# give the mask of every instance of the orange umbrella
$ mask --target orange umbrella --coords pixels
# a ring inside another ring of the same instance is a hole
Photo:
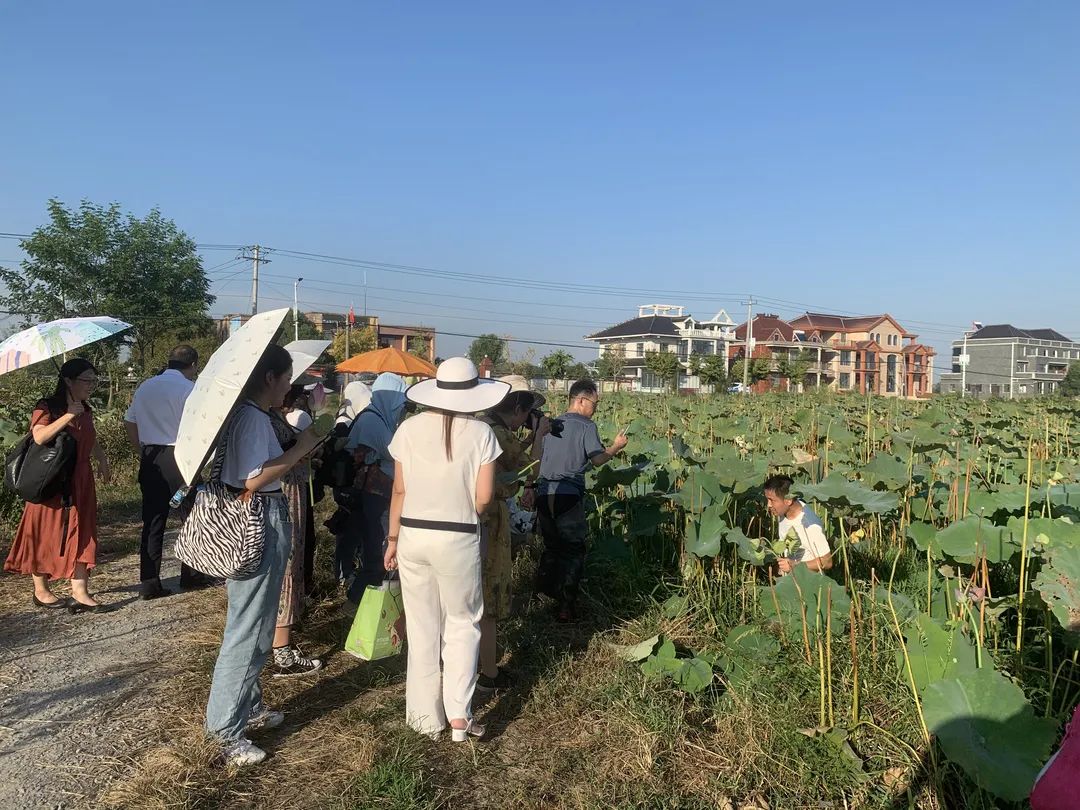
[[[338,365],[335,370],[344,373],[376,373],[389,372],[407,376],[417,376],[434,377],[437,371],[433,365],[422,359],[392,347],[388,347],[357,355]]]

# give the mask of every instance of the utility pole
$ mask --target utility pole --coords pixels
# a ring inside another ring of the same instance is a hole
[[[270,260],[261,257],[260,253],[262,249],[260,245],[255,245],[251,247],[252,255],[244,255],[239,258],[250,260],[253,262],[253,268],[251,306],[251,316],[258,314],[258,298],[259,270],[260,264],[270,263]]]
[[[743,364],[743,377],[742,384],[744,393],[749,393],[749,370],[750,356],[752,348],[752,319],[753,321],[752,309],[754,302],[752,295],[747,302],[747,326],[745,336]]]
[[[294,282],[294,305],[293,309],[294,321],[294,340],[299,341],[299,323],[298,300],[298,290],[299,284],[303,281],[303,277],[299,277]]]
[[[364,306],[365,326],[366,324],[366,319],[368,314],[367,283],[367,274],[365,270],[364,275]]]

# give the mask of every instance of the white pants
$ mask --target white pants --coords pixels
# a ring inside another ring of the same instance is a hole
[[[481,632],[479,624],[483,614],[480,544],[478,534],[466,534],[402,527],[399,533],[398,564],[408,637],[406,700],[407,723],[419,732],[429,734],[442,730],[450,719],[472,719],[471,704],[476,683]]]

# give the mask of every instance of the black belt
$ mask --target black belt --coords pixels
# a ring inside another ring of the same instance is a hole
[[[400,518],[400,525],[409,528],[423,529],[435,531],[442,531],[458,533],[477,533],[479,524],[473,523],[474,524],[408,518],[404,516]]]

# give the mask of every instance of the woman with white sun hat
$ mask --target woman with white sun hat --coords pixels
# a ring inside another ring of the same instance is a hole
[[[407,722],[416,730],[435,738],[449,722],[455,742],[482,736],[485,729],[473,721],[471,705],[476,683],[483,608],[479,520],[494,499],[495,463],[501,452],[492,428],[473,416],[498,404],[510,390],[509,383],[480,379],[475,365],[465,357],[449,358],[438,367],[436,378],[416,383],[405,392],[408,400],[429,409],[403,422],[388,448],[396,464],[384,567],[399,570],[404,608],[409,630],[406,706]]]

